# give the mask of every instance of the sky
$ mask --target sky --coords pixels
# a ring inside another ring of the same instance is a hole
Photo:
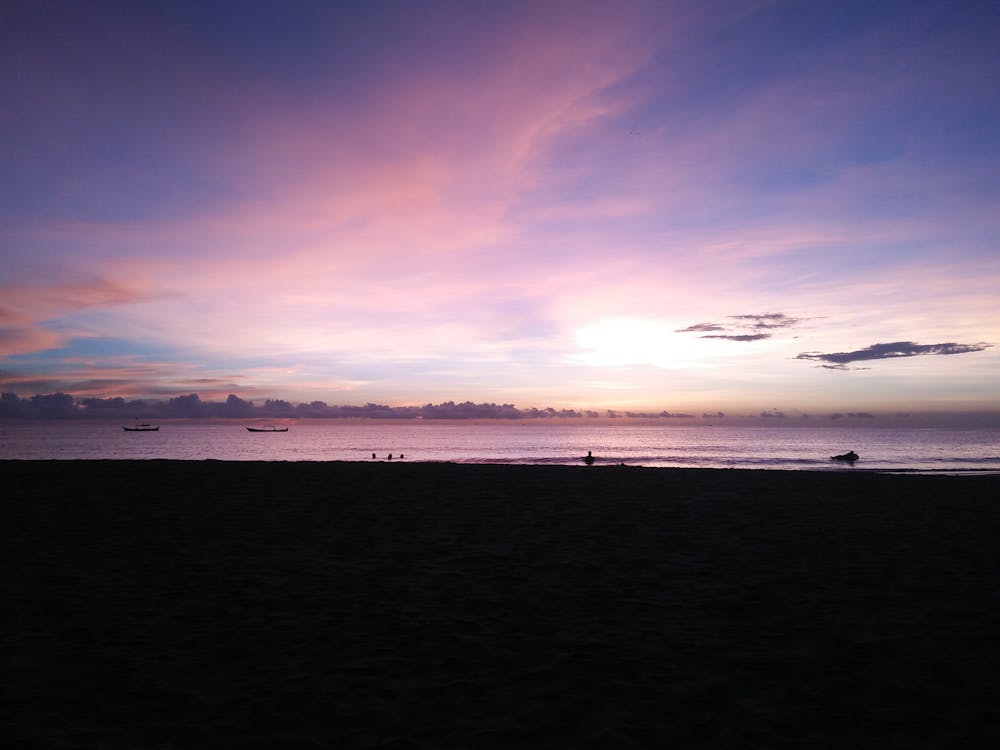
[[[700,0],[588,2],[37,2],[12,1],[0,12],[0,390],[11,393],[164,399],[197,392],[202,398],[403,405],[465,400],[545,407],[723,412],[1000,412],[1000,5],[994,2]]]

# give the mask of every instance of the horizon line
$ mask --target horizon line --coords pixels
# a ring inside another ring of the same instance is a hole
[[[699,414],[681,411],[610,408],[592,408],[518,407],[510,403],[455,401],[395,406],[370,402],[363,405],[331,404],[318,400],[294,403],[283,399],[267,399],[260,405],[231,394],[223,401],[204,400],[196,393],[161,399],[126,399],[122,397],[80,397],[62,392],[21,397],[14,393],[0,394],[0,418],[73,419],[140,417],[166,419],[362,419],[407,421],[482,420],[505,421],[559,419],[564,420],[638,420],[692,423],[753,421],[767,424],[838,423],[875,423],[954,420],[982,422],[981,426],[1000,426],[1000,409],[956,410],[933,409],[904,411],[892,409],[883,412],[866,410],[818,410],[807,412],[796,409],[782,410],[775,408],[758,411],[704,411]]]

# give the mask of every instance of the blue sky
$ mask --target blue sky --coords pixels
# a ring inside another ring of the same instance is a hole
[[[1000,298],[998,114],[1000,7],[986,2],[760,2],[264,3],[9,3],[2,14],[0,211],[0,389],[8,392],[163,398],[178,394],[400,405],[463,399],[545,407],[693,411],[1000,411]]]

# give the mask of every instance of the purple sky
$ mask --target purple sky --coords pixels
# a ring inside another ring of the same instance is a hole
[[[1000,6],[992,2],[447,2],[15,2],[0,9],[0,390],[25,395],[61,391],[79,396],[168,398],[178,394],[401,405],[455,399],[537,406],[704,411],[1000,410]]]

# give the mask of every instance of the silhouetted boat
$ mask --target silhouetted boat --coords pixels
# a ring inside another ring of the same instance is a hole
[[[830,456],[832,460],[842,461],[850,463],[853,463],[859,459],[859,455],[852,450],[846,453],[833,456]]]
[[[246,427],[247,431],[252,432],[287,432],[289,427],[277,427],[273,425],[265,425],[261,427]]]
[[[142,432],[151,431],[159,431],[159,426],[146,423],[138,423],[134,426],[130,427],[122,425],[122,429],[126,431]]]

